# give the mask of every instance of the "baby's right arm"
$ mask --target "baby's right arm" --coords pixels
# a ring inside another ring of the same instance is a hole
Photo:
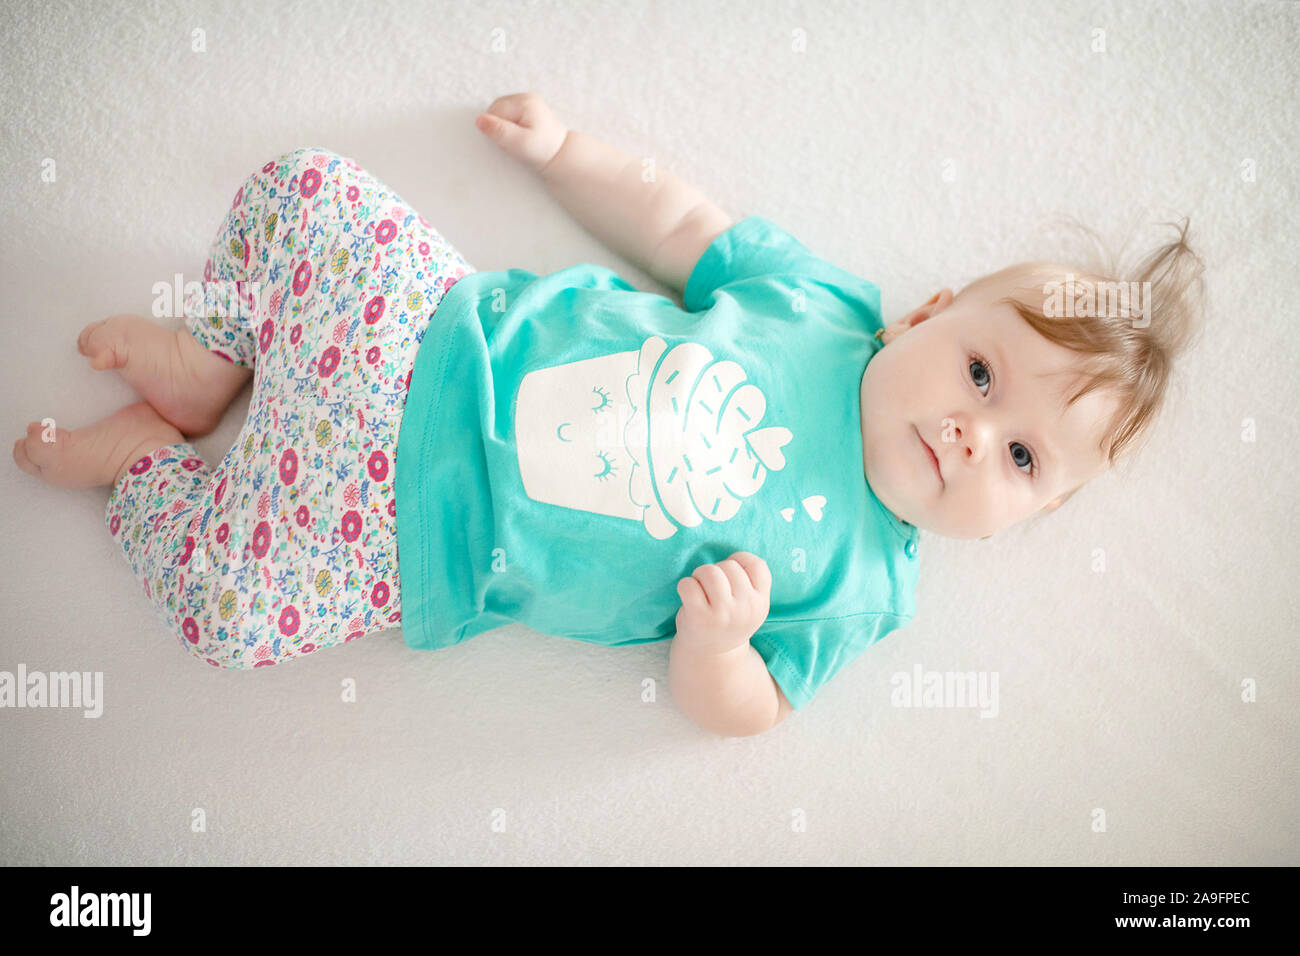
[[[703,728],[725,736],[749,736],[765,732],[784,720],[793,709],[750,640],[769,612],[771,576],[764,560],[748,552],[738,552],[716,565],[701,565],[692,575],[677,582],[683,605],[677,616],[677,631],[670,649],[670,684],[674,698],[685,713]]]
[[[697,261],[715,237],[732,225],[732,219],[695,189],[666,171],[651,167],[648,179],[644,162],[580,131],[567,129],[537,94],[525,93],[498,98],[480,118],[479,128],[510,154],[535,169],[569,212],[594,236],[665,285],[682,292]]]

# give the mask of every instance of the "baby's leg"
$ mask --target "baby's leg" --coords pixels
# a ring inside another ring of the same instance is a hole
[[[303,148],[269,164],[285,200],[266,213],[259,236],[277,236],[266,275],[281,275],[260,307],[255,338],[222,324],[190,326],[212,347],[220,345],[256,370],[248,419],[234,447],[211,471],[185,445],[162,450],[131,469],[111,495],[105,518],[151,598],[188,649],[215,666],[245,668],[272,664],[393,626],[400,620],[393,483],[397,434],[415,356],[430,316],[445,290],[471,268],[451,246],[386,187],[348,160],[324,150]],[[249,242],[251,262],[259,247]]]
[[[252,373],[207,350],[185,329],[169,330],[142,316],[119,315],[88,324],[81,333],[77,343],[80,352],[90,358],[93,369],[115,369],[166,420],[186,435],[196,437],[208,434],[218,425],[225,410]]]
[[[44,428],[38,423],[29,424],[27,437],[14,442],[13,457],[22,469],[62,488],[118,484],[126,466],[157,448],[182,442],[184,435],[197,436],[209,433],[250,376],[258,346],[253,329],[259,310],[257,290],[266,277],[277,214],[267,211],[278,180],[268,173],[283,162],[283,156],[248,177],[238,191],[211,246],[202,286],[185,298],[185,329],[169,330],[141,316],[122,315],[88,324],[79,335],[78,348],[95,369],[116,369],[145,399],[89,426],[73,430]],[[189,460],[198,460],[191,446],[187,453]]]
[[[302,150],[269,161],[241,184],[210,246],[201,284],[189,286],[184,305],[184,327],[171,331],[141,316],[121,315],[88,324],[79,335],[78,347],[96,369],[116,369],[161,415],[188,436],[206,435],[218,425],[226,408],[247,381],[259,353],[259,337],[270,324],[270,312],[280,307],[289,282],[283,272],[284,246],[294,247],[295,225],[280,218],[290,212],[295,220],[303,191],[292,179]]]
[[[347,202],[349,186],[359,199],[361,190],[351,183],[341,187],[339,175],[326,182],[320,172],[331,164],[355,178],[357,172],[334,154],[314,148],[299,148],[272,159],[242,182],[211,244],[200,285],[187,284],[183,329],[169,330],[141,316],[121,315],[88,324],[79,335],[78,347],[96,369],[115,369],[167,420],[191,438],[211,432],[270,344],[274,329],[286,310],[295,315],[302,309],[302,295],[312,283],[312,264],[298,258],[331,224],[341,223],[340,208]],[[327,268],[339,277],[364,237],[359,234],[346,237],[351,246],[318,267],[318,285]]]
[[[292,445],[301,439],[296,422],[275,400],[255,389],[249,415],[234,447],[215,469],[204,463],[191,444],[182,442],[160,448],[132,464],[111,492],[104,519],[148,597],[184,648],[214,667],[243,669],[272,664],[342,640],[338,615],[330,616],[330,604],[344,585],[332,575],[321,578],[304,572],[289,523],[309,518],[305,504],[292,512],[286,491],[298,478]],[[302,490],[309,491],[308,468],[303,467]]]
[[[230,634],[232,650],[239,639],[230,606],[220,603],[227,568],[212,547],[228,539],[229,527],[219,522],[225,497],[225,482],[200,458],[192,443],[178,442],[159,448],[134,462],[113,488],[104,517],[110,532],[118,541],[145,594],[174,631],[183,647],[195,651],[201,631],[216,633],[220,625],[230,622],[232,630],[220,632],[223,638]],[[223,664],[223,658],[215,653],[207,658],[214,666]]]

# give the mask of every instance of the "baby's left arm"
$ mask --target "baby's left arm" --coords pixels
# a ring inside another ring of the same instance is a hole
[[[677,582],[683,604],[676,618],[677,630],[670,649],[670,682],[672,693],[682,710],[704,729],[726,736],[749,736],[765,732],[783,721],[794,710],[750,640],[769,614],[771,575],[765,561],[750,552],[737,552],[718,564],[699,566],[690,577]]]
[[[642,161],[582,132],[565,127],[536,93],[522,93],[499,98],[488,109],[478,126],[507,152],[539,172],[547,186],[576,219],[597,238],[668,287],[682,292],[696,263],[713,239],[732,225],[731,218],[692,187],[665,170],[646,167]]]

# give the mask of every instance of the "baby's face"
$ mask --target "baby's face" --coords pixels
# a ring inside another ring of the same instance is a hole
[[[928,303],[888,328],[883,347],[868,364],[861,383],[862,435],[865,478],[883,505],[901,519],[924,530],[956,538],[980,538],[1017,523],[1103,471],[1107,465],[1099,444],[1104,426],[1116,408],[1114,397],[1097,388],[1065,410],[1080,356],[1039,336],[1008,304],[990,304],[1001,292],[954,303],[947,288]],[[927,450],[927,444],[938,461],[938,472]]]

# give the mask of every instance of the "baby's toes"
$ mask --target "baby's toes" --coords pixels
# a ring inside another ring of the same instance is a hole
[[[98,473],[103,470],[95,440],[83,444],[83,434],[77,431],[59,428],[45,428],[37,421],[28,426],[28,436],[23,441],[23,451],[29,463],[37,469],[35,473],[47,484],[61,488],[75,488],[86,487],[97,483]]]
[[[86,325],[78,341],[79,352],[91,359],[91,368],[98,370],[120,368],[124,366],[126,361],[126,337],[120,324],[108,319]]]
[[[50,483],[54,483],[68,449],[72,442],[72,434],[68,429],[46,428],[39,420],[28,424],[26,436],[14,444],[14,459],[21,469]]]
[[[55,464],[70,443],[71,435],[70,430],[53,427],[46,428],[40,421],[33,421],[28,425],[27,436],[23,441],[25,455],[29,462],[38,469],[43,470]]]
[[[78,338],[77,344],[79,352],[84,355],[90,355],[88,349],[91,336],[94,331],[104,325],[106,319],[88,323],[81,331]]]
[[[27,454],[26,449],[27,438],[21,438],[16,440],[13,446],[13,457],[15,462],[23,472],[40,477],[40,470],[38,466],[33,463]]]

